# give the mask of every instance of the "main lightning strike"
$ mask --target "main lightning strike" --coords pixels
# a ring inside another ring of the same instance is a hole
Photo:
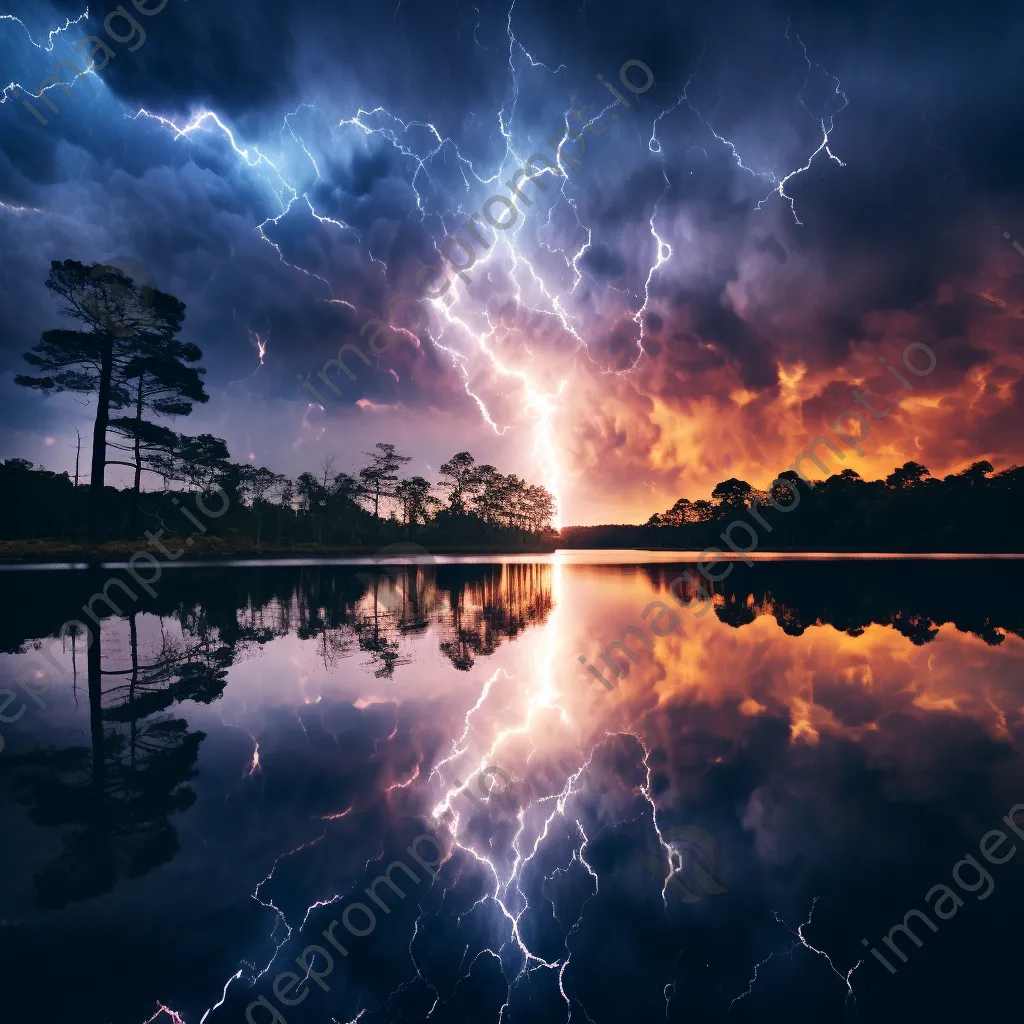
[[[478,173],[472,162],[430,122],[402,120],[379,106],[336,121],[334,131],[351,128],[383,139],[414,164],[410,182],[420,220],[437,216],[443,229],[447,213],[429,214],[421,189],[421,180],[434,183],[429,165],[447,151],[453,152],[467,193],[476,185],[490,187],[524,163],[511,135],[520,88],[516,54],[521,53],[530,69],[541,69],[554,77],[565,69],[563,64],[553,69],[535,58],[516,37],[512,27],[514,1],[506,19],[512,99],[497,112],[498,127],[507,147],[498,167],[489,175]],[[512,366],[497,356],[491,344],[495,330],[485,309],[486,328],[474,330],[466,315],[452,311],[471,304],[455,283],[449,300],[432,302],[442,321],[441,330],[430,337],[439,350],[447,355],[464,382],[466,393],[475,402],[485,423],[499,435],[510,429],[499,424],[482,395],[472,387],[468,356],[449,337],[451,327],[469,336],[497,373],[516,380],[525,394],[524,413],[534,424],[534,454],[541,466],[544,484],[555,497],[555,528],[561,527],[563,473],[554,426],[568,381],[563,379],[552,392],[539,386],[528,365]],[[304,201],[315,220],[351,232],[351,226],[317,212],[308,190],[285,169],[280,157],[270,158],[261,147],[242,143],[216,111],[200,110],[184,125],[143,108],[131,117],[149,119],[171,132],[175,141],[206,131],[219,131],[245,166],[266,176],[281,210],[257,226],[259,236],[274,248],[283,264],[323,283],[332,301],[338,301],[329,282],[319,274],[286,260],[279,244],[268,236],[268,229],[281,221],[298,201]],[[516,287],[515,302],[526,311],[553,316],[581,348],[591,356],[562,299],[519,246],[520,223],[512,233],[495,239],[473,266],[485,266],[500,251],[510,257],[510,277]],[[574,274],[573,292],[583,276],[580,261],[593,240],[593,231],[581,222],[576,201],[567,190],[571,185],[560,149],[570,136],[579,137],[568,124],[571,112],[564,114],[565,132],[554,147],[557,171],[544,167],[538,173],[560,176],[559,191],[587,239],[573,256],[562,254],[567,268]],[[321,166],[292,120],[302,108],[319,109],[305,102],[285,116],[281,131],[297,144],[319,182]],[[646,277],[644,301],[634,318],[641,318],[648,304],[651,278],[672,255],[672,247],[657,235],[652,214],[651,229],[657,255]],[[519,272],[522,267],[543,301],[538,310],[525,303]],[[432,141],[424,154],[406,140],[419,129]],[[584,129],[594,124],[600,115],[583,123]],[[608,105],[602,115],[618,103]]]

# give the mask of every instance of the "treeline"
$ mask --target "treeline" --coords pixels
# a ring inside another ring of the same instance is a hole
[[[604,526],[562,529],[562,544],[571,547],[610,546],[664,548],[701,551],[710,546],[730,550],[721,535],[733,521],[748,525],[731,531],[738,547],[772,551],[953,552],[1024,552],[1024,542],[1017,530],[1024,493],[1024,467],[1012,467],[996,474],[989,462],[980,460],[961,472],[935,479],[924,465],[909,461],[882,480],[864,480],[852,469],[812,482],[792,470],[781,472],[768,490],[758,490],[745,481],[733,477],[716,485],[708,500],[680,498],[667,511],[653,515],[644,526]]]
[[[334,472],[335,456],[324,459],[318,473],[304,472],[294,480],[265,468],[231,462],[226,441],[208,434],[190,437],[156,420],[184,416],[209,398],[204,388],[200,348],[177,337],[184,323],[185,307],[178,299],[132,279],[114,266],[53,261],[46,284],[58,302],[59,313],[81,325],[82,330],[48,329],[24,359],[39,375],[16,375],[15,383],[47,394],[66,391],[88,395],[96,408],[87,485],[79,486],[79,459],[74,477],[35,469],[27,460],[11,459],[0,465],[0,486],[8,500],[0,511],[0,538],[77,540],[87,535],[94,542],[139,538],[156,529],[174,535],[197,533],[255,543],[375,546],[415,537],[422,543],[464,548],[482,545],[525,548],[553,547],[554,498],[546,489],[476,461],[470,453],[461,451],[441,466],[439,486],[417,475],[402,479],[398,471],[412,458],[397,453],[393,445],[379,442],[356,473]],[[184,519],[175,491],[208,492],[218,488],[227,498],[227,510],[201,523]],[[122,491],[104,484],[108,465],[127,466],[134,472],[132,486]],[[159,477],[161,491],[143,491],[143,473]]]
[[[357,473],[334,472],[335,456],[323,459],[318,473],[304,472],[295,480],[266,468],[230,462],[223,441],[213,438],[218,444],[205,444],[167,466],[165,480],[183,486],[151,492],[105,487],[106,539],[134,539],[141,536],[132,525],[139,522],[142,532],[163,530],[170,537],[200,533],[183,513],[182,492],[219,488],[225,497],[207,498],[215,512],[224,504],[227,510],[216,518],[200,517],[205,535],[234,541],[241,547],[313,545],[375,548],[404,540],[430,547],[466,548],[497,545],[521,549],[554,546],[554,499],[547,490],[477,462],[469,452],[458,453],[440,467],[440,482],[433,484],[421,476],[400,477],[398,469],[410,460],[390,444],[378,443]],[[25,459],[10,459],[0,464],[0,491],[10,499],[0,505],[0,540],[51,539],[74,541],[86,537],[91,496],[85,486],[76,487],[69,475],[35,468]]]

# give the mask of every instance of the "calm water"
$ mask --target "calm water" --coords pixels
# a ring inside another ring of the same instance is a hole
[[[620,553],[483,563],[464,558],[417,566],[304,565],[175,567],[133,601],[115,586],[96,643],[51,640],[111,578],[128,579],[117,569],[1,572],[0,672],[3,751],[0,755],[0,944],[5,1022],[252,1024],[439,1022],[813,1021],[1019,1018],[1024,861],[1024,603],[1018,561],[780,560],[735,566],[708,601],[684,587],[680,608],[668,586],[686,567],[663,555]],[[629,673],[615,679],[600,656],[627,629],[634,662],[612,647],[609,657]],[[44,650],[53,651],[52,687],[39,680]],[[579,662],[599,666],[610,690]]]

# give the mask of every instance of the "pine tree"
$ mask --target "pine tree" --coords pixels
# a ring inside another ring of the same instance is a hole
[[[440,502],[430,494],[432,484],[420,475],[399,482],[395,488],[395,496],[402,502],[403,522],[412,533],[420,522],[426,523],[434,509]]]
[[[393,487],[398,481],[398,471],[402,465],[411,461],[411,457],[396,454],[394,444],[378,443],[374,446],[378,451],[374,453],[364,453],[372,459],[371,464],[360,470],[359,476],[369,494],[373,494],[374,504],[374,516],[379,529],[380,519],[379,511],[381,497],[393,496]]]
[[[453,515],[465,515],[468,504],[481,487],[481,483],[474,457],[468,452],[459,452],[440,466],[439,473],[444,479],[440,486],[450,492],[449,508]]]
[[[172,449],[177,436],[171,431],[143,419],[143,412],[147,410],[161,416],[183,416],[192,412],[194,402],[205,403],[209,398],[203,387],[204,368],[193,365],[203,356],[197,345],[177,340],[171,332],[159,335],[146,334],[136,339],[135,353],[124,368],[125,385],[133,390],[134,416],[110,419],[110,427],[129,444],[112,443],[113,448],[134,453],[134,463],[124,463],[108,459],[108,464],[134,465],[134,472],[131,534],[138,534],[141,475],[148,454]],[[184,305],[172,297],[158,293],[167,326],[179,329],[184,316]]]
[[[37,344],[24,357],[26,362],[44,373],[40,376],[17,375],[14,383],[46,393],[67,391],[97,395],[91,459],[89,532],[93,539],[101,539],[103,531],[103,495],[107,432],[111,411],[127,407],[131,399],[124,372],[137,356],[139,339],[175,333],[180,329],[179,314],[180,302],[147,286],[141,286],[116,268],[94,263],[90,268],[75,260],[53,261],[45,286],[58,298],[61,314],[84,325],[84,330],[57,329],[45,331]]]

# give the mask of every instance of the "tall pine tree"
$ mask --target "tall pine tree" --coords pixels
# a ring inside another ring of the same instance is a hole
[[[82,330],[55,329],[44,332],[39,342],[24,357],[27,363],[43,373],[39,376],[16,375],[15,383],[48,393],[66,391],[95,395],[96,409],[92,445],[90,488],[90,537],[101,540],[104,530],[103,486],[106,461],[106,438],[113,410],[123,409],[131,404],[132,390],[128,384],[138,376],[139,358],[144,358],[158,338],[172,338],[180,330],[185,307],[172,297],[140,284],[115,267],[97,264],[88,267],[75,260],[53,261],[45,286],[58,298],[60,313],[84,326]]]
[[[136,353],[123,369],[126,385],[133,393],[134,416],[112,418],[109,425],[125,443],[111,442],[113,447],[132,452],[134,473],[131,533],[136,536],[139,531],[139,506],[142,471],[155,453],[172,451],[178,438],[170,429],[143,419],[146,409],[159,416],[181,416],[191,414],[194,403],[206,403],[209,398],[203,387],[204,368],[195,365],[203,354],[195,344],[180,341],[170,333],[155,334],[145,333],[136,339]],[[164,322],[169,326],[176,324],[179,330],[184,316],[184,306],[171,296],[156,292],[157,300],[165,311]]]

